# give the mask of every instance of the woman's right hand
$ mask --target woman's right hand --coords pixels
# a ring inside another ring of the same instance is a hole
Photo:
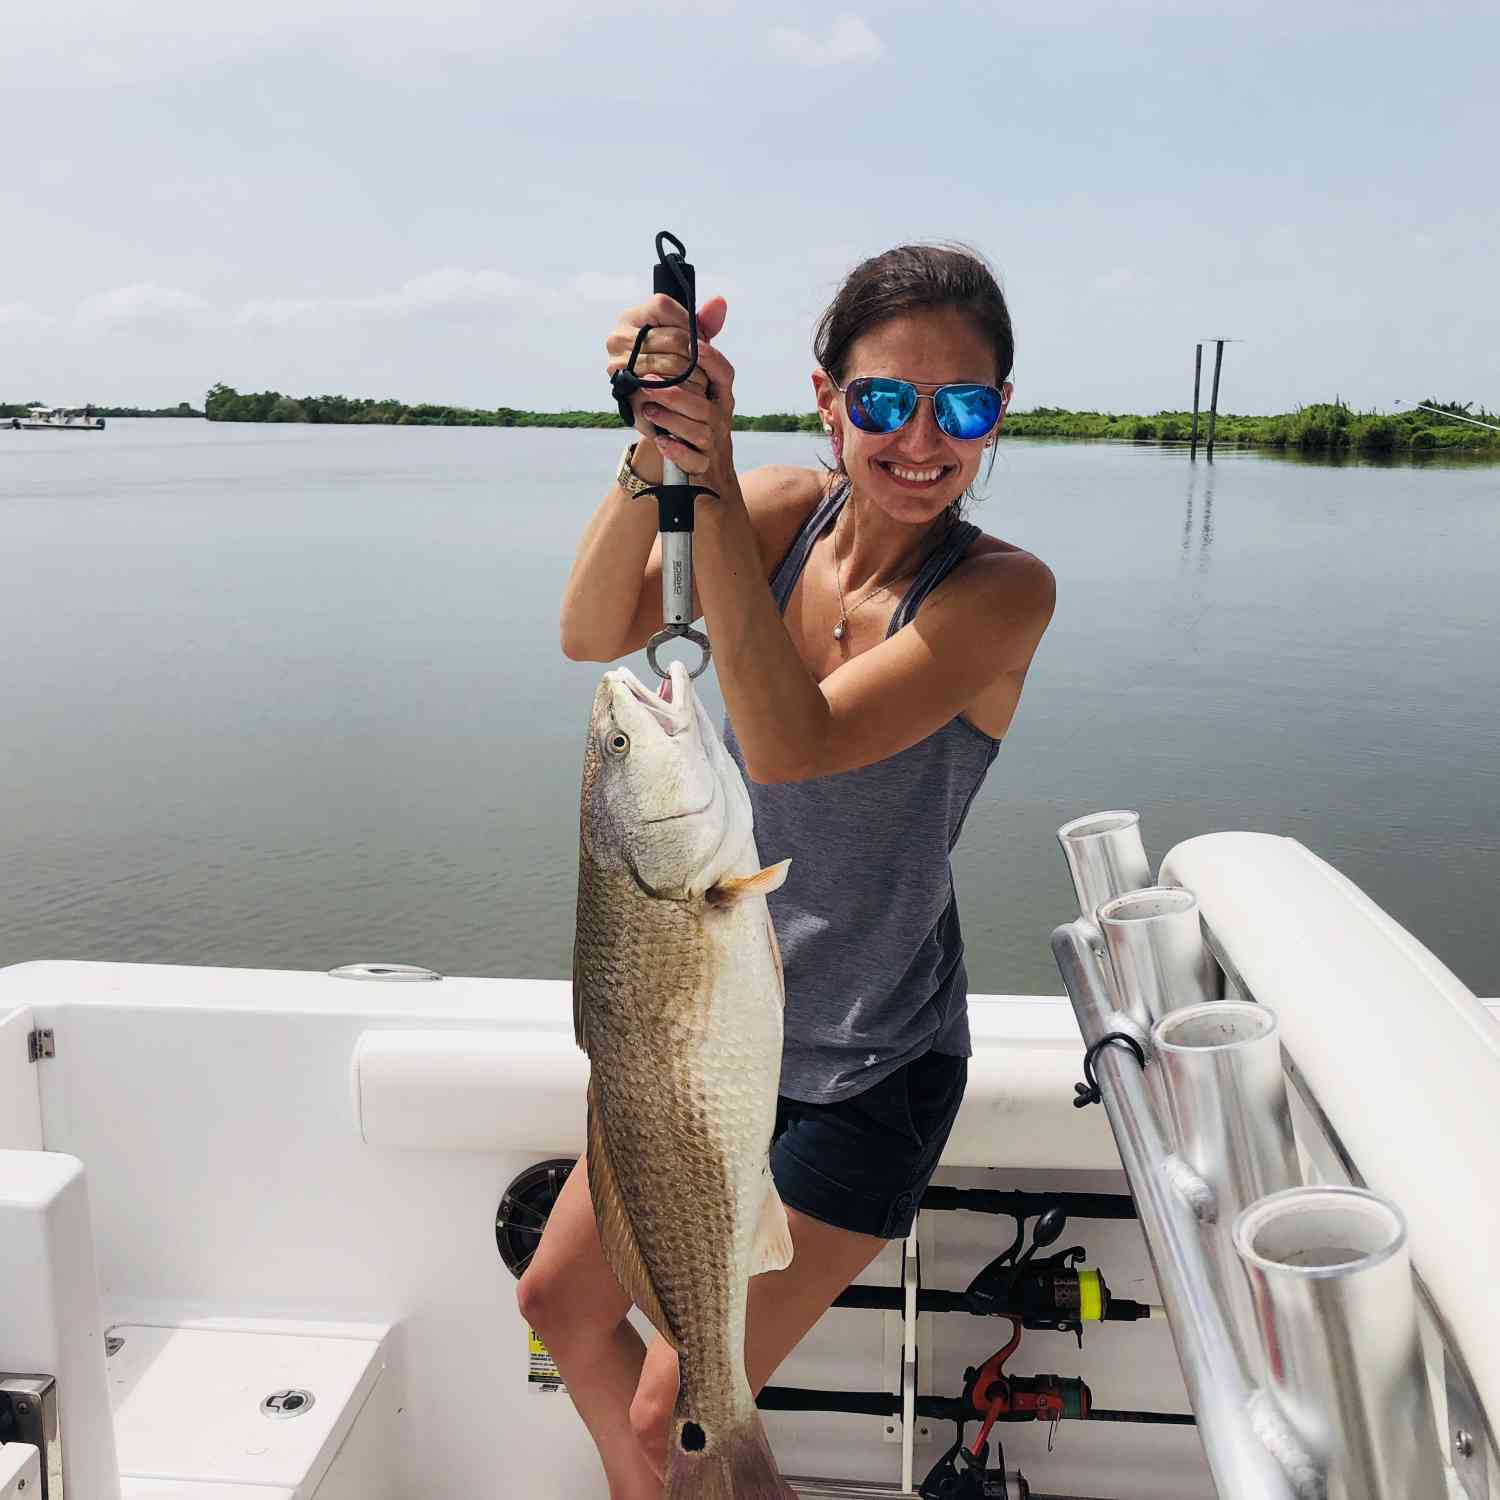
[[[688,366],[690,345],[687,313],[676,300],[660,292],[644,304],[623,312],[606,341],[609,375],[627,366],[642,326],[650,329],[634,368],[637,376],[657,378],[677,376]],[[712,298],[698,311],[700,348],[722,330],[727,309],[723,298]],[[641,411],[646,404],[672,392],[653,392],[648,388],[638,392],[632,402],[637,433],[654,440],[659,426]],[[705,396],[709,387],[708,378],[700,364],[679,389]]]

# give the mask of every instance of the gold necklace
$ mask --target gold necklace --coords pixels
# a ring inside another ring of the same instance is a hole
[[[836,588],[840,607],[840,617],[832,632],[833,640],[842,641],[846,636],[850,616],[860,608],[891,589],[894,585],[920,570],[920,564],[880,585],[850,607],[846,605],[842,584],[837,542],[839,525],[848,506],[847,501],[835,524],[833,543]],[[924,559],[923,564],[931,557],[951,527],[954,515],[950,508],[948,521]]]

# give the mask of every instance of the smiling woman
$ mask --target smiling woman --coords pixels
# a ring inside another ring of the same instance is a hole
[[[606,342],[610,369],[687,379],[637,394],[632,407],[640,434],[581,539],[561,607],[562,648],[573,659],[613,660],[641,647],[660,624],[661,558],[655,508],[634,498],[672,463],[716,495],[696,508],[694,613],[705,616],[728,712],[725,743],[747,776],[760,857],[791,864],[785,884],[768,898],[786,968],[785,1040],[770,1163],[796,1248],[791,1265],[751,1279],[745,1361],[757,1389],[887,1239],[905,1237],[963,1096],[969,1051],[966,973],[949,855],[1015,712],[1030,661],[1053,610],[1053,576],[1036,557],[964,520],[962,511],[1003,424],[1013,353],[1010,313],[992,272],[979,256],[959,246],[902,246],[855,267],[819,325],[812,382],[834,460],[825,468],[769,467],[739,475],[733,457],[734,370],[718,345],[728,308],[717,296],[697,310],[698,367],[688,311],[664,295],[625,313]],[[615,1497],[658,1495],[678,1381],[677,1355],[661,1338],[646,1352],[624,1318],[593,1232],[594,1207],[575,1172],[520,1289],[523,1308],[554,1353],[597,1444]]]

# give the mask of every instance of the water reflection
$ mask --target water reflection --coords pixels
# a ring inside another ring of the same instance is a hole
[[[1192,551],[1195,506],[1200,488],[1202,492],[1202,507],[1196,554],[1197,572],[1206,572],[1209,566],[1214,536],[1213,507],[1216,478],[1215,471],[1206,467],[1203,471],[1191,470],[1187,485],[1180,545],[1180,562],[1185,567],[1189,562]]]

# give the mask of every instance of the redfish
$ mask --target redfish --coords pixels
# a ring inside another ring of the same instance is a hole
[[[781,1062],[784,991],[779,954],[765,897],[784,881],[788,862],[761,868],[745,785],[680,664],[674,664],[665,694],[650,692],[626,668],[607,672],[595,695],[584,762],[579,883],[573,978],[575,1034],[589,1061],[587,1173],[603,1252],[624,1289],[679,1356],[680,1384],[668,1448],[665,1500],[785,1500],[791,1493],[778,1471],[745,1372],[745,1315],[749,1277],[790,1264],[792,1248],[787,1218],[767,1164]]]

